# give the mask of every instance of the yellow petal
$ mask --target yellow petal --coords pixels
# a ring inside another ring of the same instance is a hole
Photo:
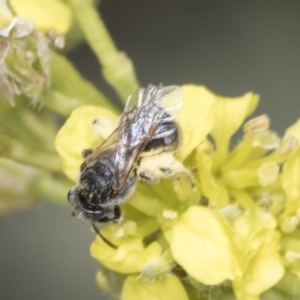
[[[284,274],[284,268],[280,259],[278,251],[279,245],[279,239],[280,237],[278,232],[268,230],[268,231],[261,232],[260,237],[261,245],[253,256],[249,262],[248,268],[244,274],[244,285],[246,290],[248,294],[259,295],[276,284],[280,280]]]
[[[16,14],[20,17],[24,18],[29,19],[34,22],[35,26],[40,30],[45,31],[51,29],[55,29],[58,33],[63,34],[67,33],[71,25],[71,19],[72,17],[70,8],[66,4],[61,1],[57,0],[9,0],[10,4]]]
[[[3,0],[0,3],[0,23],[2,26],[6,26],[10,23],[12,16],[12,14],[7,4],[7,1]]]
[[[181,265],[188,274],[197,280],[205,284],[210,285],[218,284],[227,279],[232,279],[239,274],[238,252],[233,240],[233,231],[223,217],[217,213],[204,207],[196,206],[191,206],[184,214],[180,216],[173,228],[165,232],[165,236],[170,245],[173,256],[179,265]]]
[[[255,243],[251,246],[251,241],[255,236],[256,233],[263,229],[276,229],[277,223],[273,216],[267,213],[255,208],[255,209],[248,210],[241,214],[234,224],[234,230],[237,237],[239,241],[239,247],[252,248],[250,249],[256,250],[257,244]]]
[[[212,173],[212,155],[211,157],[212,148],[209,142],[206,139],[197,149],[196,160],[197,158],[197,163],[198,175],[200,182],[201,188],[203,195],[209,199],[211,203],[216,203],[221,195],[221,191],[218,186]]]
[[[137,278],[137,276],[132,275],[127,277],[124,284],[121,296],[121,300],[175,300],[189,300],[185,290],[180,281],[175,275],[171,274],[169,275],[163,276],[163,278],[152,281],[147,281],[142,278]]]
[[[148,261],[140,270],[140,271],[142,275],[145,279],[153,280],[159,278],[164,275],[169,274],[175,265],[174,259],[172,257],[170,249],[164,251],[161,255]],[[161,246],[157,243],[150,244],[156,247],[160,247]]]
[[[231,137],[239,128],[247,117],[253,112],[256,107],[260,98],[258,96],[250,92],[240,97],[232,98],[218,97],[219,107],[217,119],[216,123],[211,132],[212,135],[216,143],[217,149],[215,167],[216,169],[223,163],[227,156]]]
[[[298,119],[296,123],[291,126],[287,129],[286,134],[292,136],[296,138],[299,144],[300,144],[300,119]]]
[[[97,117],[107,118],[112,120],[116,120],[117,116],[110,111],[100,107],[84,106],[74,110],[57,134],[55,141],[56,148],[63,160],[63,170],[69,178],[75,181],[78,175],[80,166],[83,160],[82,153],[83,149],[98,147],[102,141],[94,132],[92,125],[92,120]]]
[[[182,139],[183,137],[182,145],[178,152],[178,156],[182,161],[191,153],[193,149],[197,147],[204,139],[211,130],[214,125],[217,114],[217,101],[215,95],[203,86],[191,85],[182,85],[183,97],[183,107],[179,113],[179,123],[182,133]]]
[[[286,208],[284,212],[283,216],[290,216],[296,212],[300,205],[300,147],[298,146],[290,155],[287,161],[284,165],[282,175],[281,177],[282,185],[286,195]]]
[[[100,231],[108,240],[118,246],[118,250],[107,245],[98,235],[91,245],[90,252],[91,250],[91,256],[97,260],[108,269],[124,274],[136,273],[140,271],[142,267],[146,265],[150,261],[161,256],[162,250],[161,246],[156,242],[151,243],[149,246],[145,247],[143,243],[143,238],[128,237],[116,239],[116,235],[118,227],[116,224],[110,224]]]
[[[257,296],[276,284],[280,280],[284,273],[284,269],[279,256],[279,243],[280,235],[275,229],[277,225],[275,219],[268,213],[263,212],[257,209],[251,209],[253,210],[246,211],[238,218],[234,225],[235,233],[241,253],[242,253],[244,265],[243,276],[234,280],[233,284],[236,295],[243,293],[250,295]]]
[[[248,116],[254,111],[257,106],[259,98],[258,96],[250,92],[240,97],[232,98],[218,97],[219,104],[218,117],[217,121],[212,131],[212,134],[218,145],[221,146],[223,140],[231,137],[231,135],[235,133],[242,124],[246,118]]]

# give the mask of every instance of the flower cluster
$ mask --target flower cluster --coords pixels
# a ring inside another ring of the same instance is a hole
[[[219,97],[201,85],[183,85],[183,105],[178,117],[182,138],[180,147],[175,154],[177,159],[191,171],[193,183],[184,176],[175,176],[152,185],[140,181],[134,195],[121,205],[122,217],[118,224],[107,224],[100,233],[118,248],[113,248],[97,235],[91,246],[91,254],[100,264],[96,279],[100,288],[125,300],[156,299],[225,299],[258,300],[262,294],[263,299],[300,298],[300,145],[300,120],[288,128],[282,138],[269,129],[271,120],[265,115],[248,119],[258,104],[258,96],[250,92],[238,98]],[[64,175],[76,183],[82,161],[82,150],[99,146],[102,142],[93,131],[92,121],[95,117],[101,120],[107,136],[119,117],[114,106],[105,96],[82,77],[66,59],[48,48],[49,41],[56,46],[62,46],[62,34],[66,35],[68,48],[84,35],[100,63],[103,76],[123,100],[139,86],[131,60],[116,48],[91,1],[81,0],[5,0],[0,3],[0,176],[0,211],[31,205],[38,199],[48,197],[63,203],[71,183]],[[42,111],[37,112],[28,107],[28,99],[37,101],[44,106]],[[58,118],[68,117],[64,125],[56,135]]]
[[[300,139],[300,121],[289,128],[282,139],[269,129],[269,118],[265,115],[245,121],[258,105],[258,96],[250,92],[238,98],[224,98],[214,94],[202,86],[184,85],[183,90],[183,107],[180,112],[178,122],[182,132],[181,148],[175,154],[191,171],[195,179],[195,187],[184,177],[165,179],[155,185],[139,182],[136,193],[122,206],[123,219],[117,224],[110,224],[102,229],[102,234],[119,248],[115,250],[97,236],[91,247],[91,255],[103,265],[97,276],[98,284],[103,290],[116,291],[114,283],[122,281],[121,299],[190,299],[200,294],[204,297],[214,285],[219,293],[228,293],[232,290],[238,299],[258,299],[263,292],[286,291],[286,281],[293,277],[296,282],[300,275],[300,250],[298,241],[300,213],[300,155],[298,143]],[[76,181],[82,160],[82,149],[96,147],[102,143],[93,131],[92,120],[97,117],[115,122],[118,115],[100,107],[82,106],[73,112],[56,137],[56,147],[63,160],[63,169],[69,178]],[[232,137],[243,125],[243,136],[239,143],[232,141]]]

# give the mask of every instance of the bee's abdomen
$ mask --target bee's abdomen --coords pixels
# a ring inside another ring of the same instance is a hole
[[[155,151],[170,151],[174,150],[178,147],[179,141],[179,131],[178,127],[176,123],[172,121],[168,122],[161,123],[155,132],[152,138],[147,145],[144,150],[144,152]]]

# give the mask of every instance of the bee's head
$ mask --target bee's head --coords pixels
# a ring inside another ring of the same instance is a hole
[[[91,223],[98,222],[104,222],[102,223],[113,221],[115,222],[119,220],[121,213],[119,207],[114,205],[110,206],[104,206],[99,203],[97,204],[89,203],[83,195],[78,187],[74,185],[68,193],[68,199],[73,208],[75,215],[80,218],[86,220],[93,222]]]
[[[112,188],[114,177],[114,175],[110,168],[105,163],[99,162],[91,166],[84,168],[81,173],[78,185],[71,189],[68,194],[68,199],[78,217],[97,222],[117,221],[120,216],[120,211],[118,205],[131,195],[134,191],[135,187],[135,176],[128,177],[124,189],[121,191],[117,192]]]

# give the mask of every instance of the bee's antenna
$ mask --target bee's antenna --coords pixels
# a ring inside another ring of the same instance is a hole
[[[111,242],[106,238],[104,237],[96,226],[95,223],[92,223],[92,227],[96,234],[97,233],[100,237],[106,244],[112,248],[117,250],[118,248],[118,246],[117,246]]]

